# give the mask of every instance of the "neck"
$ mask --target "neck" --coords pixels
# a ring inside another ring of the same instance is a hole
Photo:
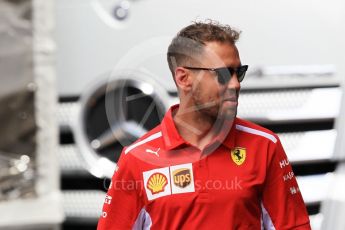
[[[217,139],[218,140],[223,141],[226,136],[227,136],[228,132],[221,132],[227,129],[223,129],[224,125],[227,127],[231,127],[233,121],[227,121],[219,119],[215,119],[202,113],[195,108],[187,107],[181,104],[177,111],[173,112],[173,117],[175,125],[179,133],[183,139],[201,150],[203,150],[206,146],[210,144]]]

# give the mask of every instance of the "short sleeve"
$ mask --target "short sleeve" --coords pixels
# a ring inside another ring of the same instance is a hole
[[[135,176],[135,158],[129,154],[122,152],[118,163],[118,167],[113,176],[106,196],[104,201],[102,213],[98,223],[98,230],[132,229],[143,206],[143,203],[141,197],[142,195],[141,180]]]
[[[269,149],[270,160],[268,163],[265,182],[262,195],[262,204],[263,223],[266,229],[274,229],[278,230],[283,229],[310,230],[309,217],[301,194],[295,177],[290,163],[286,155],[278,136],[276,143],[271,142]]]

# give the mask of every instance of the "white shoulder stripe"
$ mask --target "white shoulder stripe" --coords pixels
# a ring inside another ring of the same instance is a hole
[[[277,142],[277,139],[272,135],[262,131],[254,129],[244,126],[240,125],[236,125],[236,129],[241,131],[253,134],[262,136],[270,140],[275,143]]]
[[[162,136],[162,133],[160,132],[156,132],[158,133],[155,133],[150,136],[149,136],[146,138],[138,142],[133,144],[126,148],[125,153],[126,154],[133,149],[141,145],[158,138]]]

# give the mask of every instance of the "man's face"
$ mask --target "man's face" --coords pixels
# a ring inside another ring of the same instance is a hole
[[[218,118],[230,120],[234,119],[237,113],[238,99],[240,87],[240,84],[235,73],[232,76],[229,82],[221,85],[218,81],[217,74],[213,71],[192,71],[189,72],[192,75],[193,83],[190,97],[197,111],[203,115],[211,118],[215,120]],[[210,42],[206,44],[205,50],[200,61],[201,65],[197,67],[211,68],[228,67],[236,68],[241,65],[239,54],[236,46],[226,43]]]

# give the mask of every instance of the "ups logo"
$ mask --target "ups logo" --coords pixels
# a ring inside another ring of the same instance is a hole
[[[190,169],[186,168],[181,168],[183,169],[178,169],[173,171],[173,181],[175,185],[181,188],[185,188],[187,186],[191,183],[191,176]]]

